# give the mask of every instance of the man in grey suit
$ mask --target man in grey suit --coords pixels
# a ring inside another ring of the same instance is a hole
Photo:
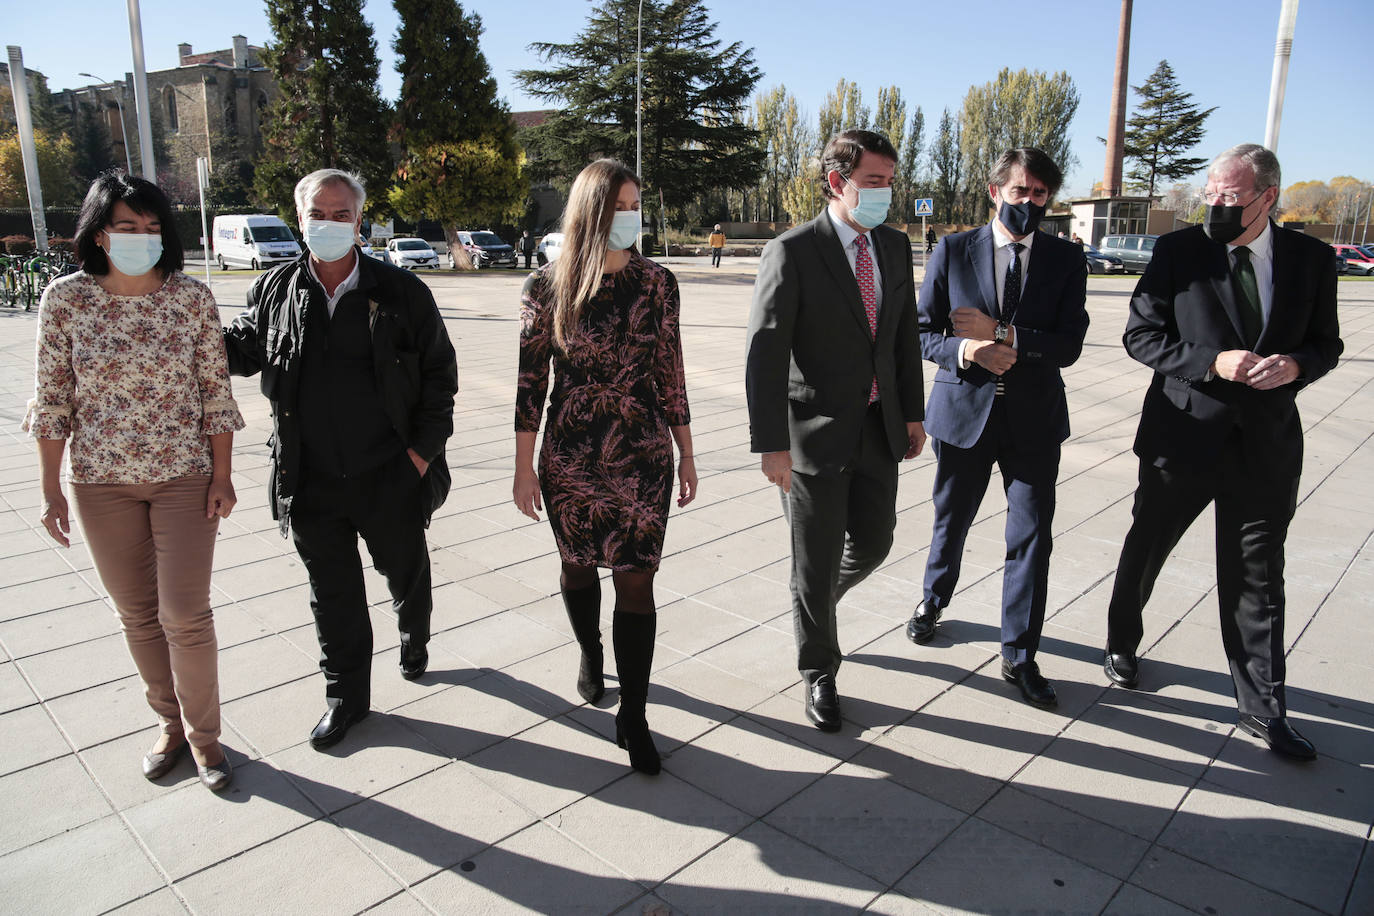
[[[746,381],[752,452],[760,453],[763,475],[779,486],[792,540],[791,588],[799,668],[806,686],[806,715],[821,730],[837,731],[842,723],[835,678],[842,656],[837,637],[835,606],[847,590],[868,576],[887,557],[896,524],[897,462],[919,455],[925,443],[922,375],[910,241],[905,234],[884,226],[898,154],[883,136],[866,130],[846,130],[830,138],[822,158],[827,209],[810,222],[784,233],[766,246],[759,266],[749,324]]]

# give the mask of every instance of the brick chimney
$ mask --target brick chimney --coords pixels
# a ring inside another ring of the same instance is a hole
[[[1128,84],[1128,68],[1132,6],[1132,0],[1122,0],[1114,84],[1106,145],[1103,185],[1103,196],[1119,196],[1122,192],[1122,175],[1124,151],[1124,128],[1126,116],[1126,99]]]
[[[246,37],[241,35],[236,35],[232,37],[233,47],[233,63],[234,69],[247,69],[249,65],[248,54],[248,45]]]
[[[186,61],[192,54],[192,45],[189,43],[178,43],[178,49],[179,65],[185,65]]]

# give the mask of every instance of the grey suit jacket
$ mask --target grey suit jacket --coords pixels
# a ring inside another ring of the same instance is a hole
[[[748,327],[746,387],[753,453],[790,450],[794,470],[812,474],[841,470],[853,457],[859,442],[872,379],[877,378],[884,427],[894,462],[900,460],[909,446],[905,423],[924,420],[923,386],[910,239],[893,228],[879,225],[871,234],[881,276],[882,296],[876,339],[871,334],[856,280],[827,212],[775,239],[765,247],[757,276]]]

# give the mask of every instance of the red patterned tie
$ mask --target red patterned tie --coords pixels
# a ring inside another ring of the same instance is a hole
[[[856,276],[871,334],[876,340],[877,322],[877,305],[874,279],[873,262],[868,250],[868,241],[865,235],[859,234],[855,240],[857,249],[855,262]],[[868,404],[875,403],[879,398],[876,375],[872,382]]]

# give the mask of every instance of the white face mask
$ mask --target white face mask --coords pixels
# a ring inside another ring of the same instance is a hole
[[[163,252],[162,238],[160,234],[133,233],[114,232],[106,230],[108,248],[105,251],[112,266],[124,275],[133,277],[145,274],[157,263]]]
[[[306,244],[313,255],[322,262],[330,262],[337,261],[347,256],[355,243],[356,233],[355,224],[328,220],[306,219],[303,226],[303,233]]]
[[[611,251],[618,251],[628,249],[636,243],[640,234],[642,226],[641,210],[624,210],[614,212],[609,238],[608,246]]]

